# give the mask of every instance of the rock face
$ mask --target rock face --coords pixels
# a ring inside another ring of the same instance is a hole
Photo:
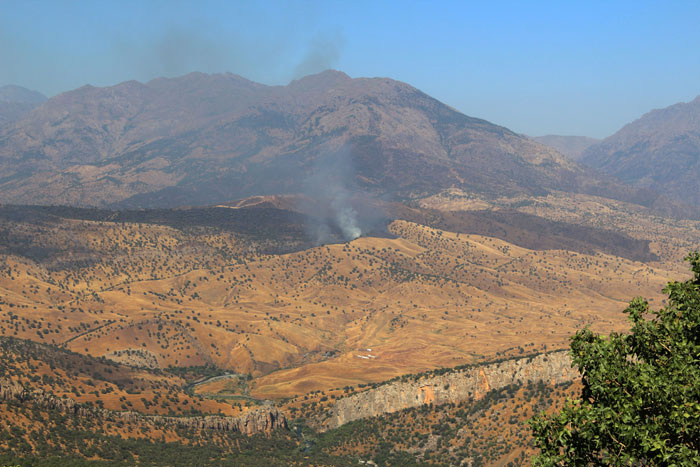
[[[319,428],[324,431],[335,428],[354,420],[370,417],[428,404],[438,405],[479,399],[492,390],[515,384],[526,384],[530,382],[542,382],[556,384],[571,381],[579,375],[577,371],[571,367],[571,360],[567,352],[561,351],[529,357],[504,361],[452,372],[436,376],[425,377],[414,381],[389,383],[373,389],[338,400],[330,410],[330,415],[320,423]]]
[[[131,421],[139,421],[156,424],[178,426],[197,430],[201,429],[234,432],[250,435],[260,433],[269,433],[274,430],[287,427],[286,417],[278,409],[271,407],[249,411],[238,417],[215,416],[185,417],[145,416],[135,412],[118,412],[104,411],[103,414],[106,419],[115,420],[119,419]]]
[[[102,414],[103,410],[94,408],[81,404],[70,398],[61,398],[47,393],[42,390],[31,390],[16,382],[5,379],[0,379],[0,400],[4,401],[25,402],[31,402],[45,408],[58,410],[65,413],[88,417],[94,417]]]
[[[279,428],[287,428],[286,418],[283,413],[273,407],[266,409],[258,409],[250,411],[239,417],[210,416],[198,417],[148,417],[152,422],[167,424],[196,429],[208,429],[220,431],[227,431],[238,432],[249,435],[259,433],[268,433]]]
[[[144,415],[136,412],[123,412],[94,408],[77,402],[70,398],[62,398],[46,393],[42,390],[30,390],[15,382],[0,378],[0,401],[31,402],[48,409],[54,409],[69,414],[77,415],[81,417],[102,418],[106,420],[122,420],[130,422],[176,426],[194,429],[202,429],[233,432],[237,432],[248,435],[260,433],[269,433],[274,430],[288,427],[285,415],[276,408],[271,406],[250,411],[238,417],[214,416],[190,417],[173,417]]]

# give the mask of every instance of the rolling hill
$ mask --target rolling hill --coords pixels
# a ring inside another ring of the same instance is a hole
[[[300,464],[355,465],[360,461],[453,463],[466,458],[492,465],[524,462],[534,450],[525,419],[542,409],[551,410],[572,394],[568,364],[550,352],[566,348],[571,332],[586,325],[599,332],[626,331],[628,324],[622,311],[632,295],[644,295],[658,307],[664,282],[683,273],[680,258],[700,242],[699,222],[658,217],[640,206],[588,195],[554,192],[542,196],[480,197],[452,189],[407,205],[389,200],[361,206],[374,214],[374,229],[351,241],[345,238],[329,205],[292,196],[254,197],[207,207],[116,210],[49,206],[0,206],[0,415],[16,428],[0,429],[0,462],[51,465],[53,455],[78,463],[104,460],[113,465],[134,465],[134,457],[151,465],[169,465],[194,456],[207,465]],[[324,244],[314,234],[319,224],[327,227]],[[512,377],[511,366],[521,367],[525,379]]]
[[[127,211],[39,207],[5,207],[1,209],[0,333],[65,346],[73,351],[149,367],[212,365],[253,376],[249,394],[262,398],[279,398],[325,388],[386,379],[400,374],[512,354],[527,345],[563,347],[572,331],[588,324],[595,329],[620,329],[626,325],[620,310],[631,294],[653,296],[673,273],[671,263],[685,250],[697,223],[633,217],[620,209],[612,216],[630,233],[615,233],[596,227],[550,220],[520,211],[439,212],[424,208],[387,209],[383,236],[363,236],[350,242],[318,245],[305,232],[306,215],[268,206],[232,207]],[[374,348],[377,359],[357,359],[357,349]]]

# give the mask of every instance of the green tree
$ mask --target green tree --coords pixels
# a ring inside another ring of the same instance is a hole
[[[700,253],[694,252],[687,258],[695,277],[683,282],[670,282],[664,290],[669,298],[667,306],[657,311],[650,311],[648,303],[640,298],[633,299],[626,311],[632,324],[630,334],[612,334],[607,337],[596,335],[586,328],[572,337],[571,355],[582,376],[583,389],[579,400],[568,401],[562,411],[551,416],[542,414],[529,421],[540,453],[533,460],[534,465],[700,465]]]

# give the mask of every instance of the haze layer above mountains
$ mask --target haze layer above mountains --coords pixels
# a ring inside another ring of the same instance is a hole
[[[593,194],[668,211],[679,209],[663,195],[664,185],[644,183],[634,189],[605,174],[570,161],[557,151],[497,125],[461,114],[409,85],[389,79],[352,79],[340,72],[328,71],[281,86],[264,86],[232,74],[206,75],[198,72],[172,79],[157,79],[144,84],[132,81],[105,88],[85,86],[40,103],[38,96],[29,99],[32,109],[6,118],[0,129],[0,202],[23,204],[65,204],[87,206],[166,207],[216,203],[253,195],[293,193],[317,193],[332,185],[346,194],[360,190],[382,198],[401,199],[423,197],[452,187],[486,196],[541,195],[551,191]],[[586,160],[605,169],[610,168],[588,155]],[[635,179],[611,172],[633,183]]]

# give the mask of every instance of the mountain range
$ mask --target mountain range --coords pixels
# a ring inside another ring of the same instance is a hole
[[[652,189],[676,200],[689,204],[700,205],[700,95],[691,102],[675,104],[666,108],[651,111],[601,142],[586,149],[581,158],[581,162],[605,171],[634,186]]]
[[[653,191],[633,189],[610,177],[572,162],[553,149],[487,121],[465,115],[406,84],[386,78],[351,78],[339,71],[327,71],[291,82],[288,86],[265,86],[232,74],[192,73],[175,79],[160,78],[146,83],[131,81],[104,88],[86,86],[51,98],[23,117],[0,128],[0,202],[23,204],[66,204],[82,206],[163,207],[217,203],[253,195],[301,193],[343,198],[358,189],[383,198],[412,199],[454,187],[486,196],[546,195],[550,190],[590,194],[667,209],[670,204]]]

